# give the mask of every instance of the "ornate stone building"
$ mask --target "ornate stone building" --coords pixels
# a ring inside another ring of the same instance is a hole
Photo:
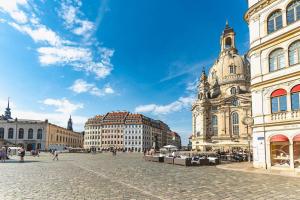
[[[238,54],[235,43],[235,32],[226,22],[226,26],[220,38],[221,51],[218,58],[210,69],[208,77],[203,69],[198,86],[198,97],[192,107],[192,128],[193,132],[192,137],[192,149],[204,151],[212,149],[226,149],[234,147],[239,147],[248,148],[250,139],[248,136],[252,137],[250,128],[243,124],[243,119],[247,116],[251,116],[250,72],[250,67],[249,63],[245,57]]]
[[[258,167],[270,169],[282,169],[300,172],[300,76],[300,0],[248,0],[249,8],[244,16],[249,26],[250,44],[250,48],[248,55],[251,65],[251,82],[252,100],[253,104],[252,109],[254,121],[253,130],[253,161],[254,167]]]

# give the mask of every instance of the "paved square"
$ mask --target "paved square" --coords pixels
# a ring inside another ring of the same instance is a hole
[[[142,154],[135,154],[119,153],[115,158],[110,153],[94,154],[60,154],[60,161],[52,161],[50,154],[43,154],[38,158],[34,158],[30,156],[25,157],[27,162],[23,163],[14,162],[4,163],[0,163],[0,199],[10,200],[21,199],[61,199],[65,200],[72,199],[231,199],[300,199],[300,179],[277,176],[230,171],[219,169],[213,166],[193,167],[188,167],[176,166],[160,163],[145,162],[142,158]]]

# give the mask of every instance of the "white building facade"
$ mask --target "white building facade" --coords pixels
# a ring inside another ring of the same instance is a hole
[[[98,115],[92,118],[88,119],[85,125],[84,148],[90,149],[95,148],[98,150],[106,150],[114,148],[114,149],[126,151],[142,152],[145,150],[151,149],[152,147],[159,148],[167,144],[167,133],[171,131],[167,125],[161,121],[152,119],[140,114],[135,114],[127,112],[110,112],[103,115]],[[179,139],[181,137],[178,135]]]
[[[300,106],[299,102],[300,86],[300,0],[249,0],[249,8],[245,15],[245,20],[248,22],[250,34],[250,48],[248,55],[251,65],[251,80],[252,106],[252,112],[254,121],[253,130],[253,161],[254,167],[270,169],[281,169],[294,170],[298,168],[300,164]]]

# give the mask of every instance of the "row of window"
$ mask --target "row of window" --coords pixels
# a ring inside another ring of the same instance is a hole
[[[282,28],[283,26],[283,22],[282,11],[280,10],[276,10],[269,15],[267,25],[267,29],[268,33],[271,33]],[[286,13],[286,21],[288,25],[300,19],[300,0],[297,0],[293,1],[287,6]]]
[[[75,143],[79,143],[80,140],[72,138],[62,136],[56,135],[56,142],[60,142]],[[51,134],[51,141],[53,141],[53,138]]]
[[[100,126],[88,126],[88,129],[93,129],[108,128],[119,128],[123,127],[128,128],[143,128],[141,127],[147,128],[147,126],[139,125],[102,125]]]
[[[287,111],[287,91],[283,89],[279,89],[272,92],[271,97],[271,109],[272,113]],[[299,102],[300,96],[300,85],[297,85],[293,87],[290,92],[291,98],[291,110],[299,110],[300,108],[300,100]]]
[[[239,134],[239,116],[237,112],[233,112],[231,115],[231,119],[232,131],[233,135],[234,135],[238,136]],[[217,136],[218,134],[218,117],[215,115],[213,115],[211,121],[211,131],[212,135]]]
[[[287,65],[285,59],[285,51],[281,48],[276,49],[271,52],[269,56],[269,70],[270,72],[278,70],[283,68],[286,66],[291,66],[300,63],[300,41],[296,41],[290,45],[288,49],[288,57],[289,61]]]
[[[8,131],[8,139],[13,139],[14,137],[14,130],[13,128],[9,128]],[[24,129],[22,128],[20,128],[18,132],[18,139],[25,139],[24,136]],[[31,129],[28,129],[27,139],[33,139],[33,133],[34,133],[33,129],[29,128]],[[0,129],[0,138],[2,139],[4,138],[5,130],[2,126]],[[42,139],[42,129],[38,129],[37,132],[37,139]]]

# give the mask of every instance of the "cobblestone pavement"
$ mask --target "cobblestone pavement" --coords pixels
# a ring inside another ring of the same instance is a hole
[[[50,154],[43,154],[38,158],[34,158],[29,156],[25,157],[26,163],[20,163],[11,161],[7,163],[0,163],[0,199],[6,200],[27,199],[37,199],[41,200],[52,199],[61,199],[65,200],[72,199],[146,199],[152,200],[161,199],[236,199],[300,199],[300,178],[274,176],[270,175],[249,173],[219,169],[213,166],[193,167],[189,167],[175,166],[162,163],[157,163],[147,162],[142,159],[142,155],[138,154],[134,154],[120,153],[115,157],[108,153],[94,155],[88,154],[60,154],[60,161],[52,161]]]

